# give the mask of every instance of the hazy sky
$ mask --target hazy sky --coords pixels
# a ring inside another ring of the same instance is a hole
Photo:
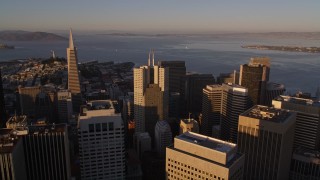
[[[234,32],[238,31],[253,32],[280,31],[320,31],[320,0],[268,0],[264,1],[254,0],[159,0],[95,0],[92,1],[86,0],[3,0],[0,4],[0,30],[21,30],[44,31],[65,30],[71,27],[77,31],[86,30],[116,30],[142,32],[210,32],[223,31]]]

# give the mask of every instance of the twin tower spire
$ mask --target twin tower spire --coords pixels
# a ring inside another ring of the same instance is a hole
[[[152,54],[152,66],[154,66],[154,50],[153,49],[149,51],[148,65],[149,66],[151,66],[151,58],[150,60]]]

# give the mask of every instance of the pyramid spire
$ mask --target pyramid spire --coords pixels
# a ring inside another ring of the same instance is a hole
[[[72,33],[72,29],[70,28],[69,42],[69,47],[70,49],[74,49],[74,46]]]

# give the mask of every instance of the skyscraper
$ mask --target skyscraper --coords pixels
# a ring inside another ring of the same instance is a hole
[[[302,180],[306,179],[313,180],[318,180],[320,176],[320,152],[318,151],[308,149],[300,148],[296,148],[293,153],[292,155],[290,171],[290,180]]]
[[[36,86],[32,87],[18,87],[20,103],[21,111],[22,114],[34,118],[45,118],[49,121],[53,121],[55,116],[54,111],[55,108],[54,97],[55,92],[51,92],[40,86]]]
[[[12,129],[0,129],[0,179],[3,180],[22,180],[26,179],[26,170],[25,159],[23,149],[23,145],[22,140],[18,135],[14,134]]]
[[[213,126],[220,125],[221,132],[221,136],[220,136],[223,140],[227,140],[236,143],[237,139],[238,119],[239,114],[243,113],[247,109],[248,99],[248,90],[240,85],[229,83],[230,84],[214,85],[207,85],[205,89],[203,89],[203,99],[202,114],[201,131],[203,135],[211,136]]]
[[[289,172],[291,156],[293,144],[295,120],[296,120],[296,113],[288,110],[279,109],[263,106],[256,105],[239,116],[238,137],[239,152],[246,154],[245,158],[244,175],[244,179],[276,179],[280,180],[289,178]]]
[[[273,107],[280,109],[287,109],[292,110],[297,112],[294,141],[294,147],[296,148],[300,147],[312,150],[316,150],[320,151],[320,103],[311,99],[300,98],[296,97],[284,96],[280,96],[273,100],[272,103]]]
[[[237,153],[238,146],[232,143],[190,132],[187,132],[174,138],[174,145],[167,147],[166,152],[166,179],[215,179],[219,180],[236,179],[242,179],[243,174],[244,158],[245,155]]]
[[[202,109],[202,100],[203,90],[206,86],[207,85],[214,84],[215,80],[212,74],[187,74],[185,80],[185,98],[184,96],[185,107],[184,114],[192,113],[196,115],[200,113]]]
[[[27,179],[30,180],[57,179],[68,180],[71,178],[70,158],[69,146],[68,129],[66,124],[35,124],[28,127],[28,134],[23,137],[24,151],[27,169]]]
[[[169,74],[169,91],[170,93],[174,92],[178,92],[181,94],[183,94],[184,88],[184,80],[183,80],[186,74],[186,70],[185,61],[159,61],[158,63],[159,67],[166,68],[168,68]]]
[[[77,49],[74,45],[73,40],[72,31],[70,28],[69,46],[67,49],[68,72],[68,91],[69,89],[72,95],[73,110],[74,112],[78,112],[80,111],[81,99],[81,91],[79,74],[78,67]]]
[[[238,123],[238,119],[240,114],[246,111],[248,107],[248,89],[239,85],[233,84],[224,84],[222,85],[223,91],[222,95],[221,116],[220,137],[224,140],[234,142],[232,143],[237,143]]]
[[[235,69],[234,72],[230,73],[220,73],[220,74],[217,78],[217,83],[221,84],[226,83],[226,84],[228,83],[239,84],[239,71],[238,73]]]
[[[158,121],[155,127],[155,144],[156,150],[158,154],[158,156],[163,157],[165,156],[166,147],[172,144],[172,135],[170,126],[166,120],[160,120],[162,121]]]
[[[0,128],[3,127],[5,127],[6,123],[6,119],[7,121],[6,117],[5,104],[3,90],[2,79],[1,72],[1,68],[0,71]]]
[[[159,67],[166,68],[168,68],[169,74],[169,117],[177,118],[181,115],[181,111],[184,110],[180,107],[183,107],[183,97],[185,93],[185,81],[184,79],[186,75],[186,70],[185,61],[159,61],[158,63]]]
[[[223,90],[222,85],[207,85],[203,90],[202,112],[202,116],[200,129],[201,134],[208,136],[212,136],[212,126],[216,125],[220,125],[221,115],[222,98],[222,94]]]
[[[169,101],[168,86],[168,68],[162,68],[158,66],[154,66],[154,53],[152,53],[152,64],[151,66],[150,52],[149,54],[148,66],[142,66],[138,68],[134,68],[134,116],[136,124],[135,129],[136,132],[148,132],[153,139],[154,135],[154,129],[156,124],[158,120],[168,120],[168,105]]]
[[[249,106],[251,106],[264,103],[265,94],[266,84],[269,79],[269,73],[270,69],[269,60],[268,58],[264,59],[256,58],[252,58],[249,64],[245,64],[240,66],[240,73],[239,84],[244,87],[248,88],[249,101],[251,105]]]
[[[60,123],[68,123],[69,121],[72,117],[72,96],[70,91],[65,90],[63,91],[58,91],[57,94],[57,102],[58,118]]]
[[[125,179],[125,148],[124,129],[124,125],[120,114],[116,114],[113,104],[110,100],[96,100],[88,103],[88,109],[79,116],[78,127],[79,148],[81,179],[85,180],[88,179]]]
[[[41,91],[41,87],[39,86],[35,86],[33,87],[18,87],[19,94],[20,98],[20,103],[21,113],[25,115],[31,116],[35,116],[36,112],[36,99],[38,95]]]
[[[272,100],[281,95],[283,95],[283,94],[286,90],[284,85],[282,84],[275,83],[271,82],[267,82],[266,87],[265,97],[264,102],[263,104],[267,106],[271,106],[272,104]]]

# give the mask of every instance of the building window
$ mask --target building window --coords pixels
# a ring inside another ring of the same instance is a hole
[[[109,122],[108,126],[109,124],[109,131],[113,131],[114,129],[114,123],[113,122]]]
[[[108,130],[107,127],[107,123],[102,123],[102,131],[107,131]]]
[[[94,124],[89,124],[89,132],[94,132]]]
[[[95,128],[96,132],[101,132],[101,125],[102,124],[98,123],[96,125],[95,123]]]

